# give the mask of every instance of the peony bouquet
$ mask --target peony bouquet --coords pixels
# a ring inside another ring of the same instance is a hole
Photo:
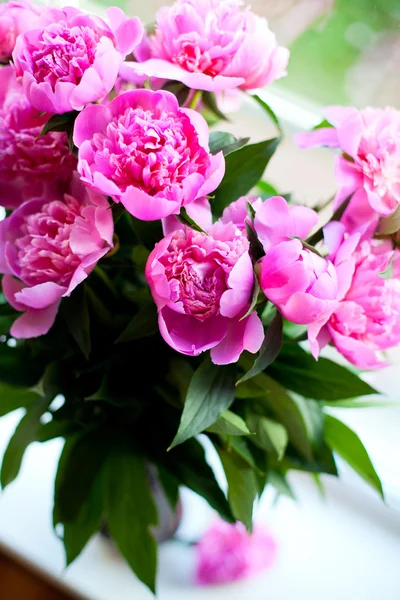
[[[297,137],[300,147],[325,146],[336,148],[337,190],[329,223],[323,224],[318,212],[276,192],[262,177],[283,133],[275,115],[254,91],[285,75],[290,53],[278,44],[266,21],[235,0],[180,0],[158,12],[156,23],[145,30],[138,18],[129,18],[117,7],[108,8],[104,19],[70,7],[59,9],[14,0],[0,6],[0,201],[6,217],[0,222],[0,416],[21,407],[26,410],[5,452],[0,473],[3,489],[16,478],[27,446],[60,437],[65,439],[55,482],[54,523],[65,546],[67,564],[75,560],[93,534],[104,526],[140,580],[155,590],[158,515],[154,480],[174,512],[179,505],[179,487],[186,486],[204,498],[228,523],[240,522],[251,531],[253,506],[267,485],[292,496],[287,474],[292,470],[337,476],[337,454],[382,495],[381,483],[358,436],[325,409],[332,406],[357,406],[356,398],[376,393],[359,375],[359,370],[385,367],[385,351],[400,342],[399,230],[400,226],[400,112],[390,109],[327,107],[322,125]],[[223,132],[223,97],[229,92],[257,101],[277,126],[277,137],[256,143]],[[227,495],[220,487],[204,452],[205,439],[216,451],[227,477]],[[326,345],[333,346],[345,358],[337,363],[319,354]]]

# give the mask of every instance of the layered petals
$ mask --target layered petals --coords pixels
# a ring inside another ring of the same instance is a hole
[[[250,306],[254,282],[253,267],[248,251],[248,241],[233,224],[217,223],[209,228],[208,233],[198,233],[188,228],[174,230],[156,245],[148,259],[146,267],[146,277],[158,310],[160,332],[167,343],[178,352],[192,356],[211,349],[211,357],[215,364],[225,364],[236,362],[244,348],[254,353],[260,348],[263,337],[263,327],[256,312],[242,319]]]
[[[72,7],[67,7],[63,9],[48,8],[42,12],[38,23],[23,34],[18,37],[13,54],[16,74],[21,80],[27,97],[32,106],[41,111],[60,114],[74,110],[82,110],[86,104],[100,100],[111,91],[118,77],[119,69],[126,55],[130,54],[142,38],[143,29],[138,18],[127,19],[122,11],[114,6],[108,9],[110,25],[98,17],[88,15]]]
[[[222,152],[214,156],[210,154],[208,146],[208,127],[202,116],[190,110],[180,108],[174,95],[166,91],[132,90],[119,95],[107,105],[88,106],[78,117],[75,124],[74,141],[79,149],[78,169],[84,182],[98,191],[110,196],[117,202],[121,202],[132,215],[141,220],[157,220],[179,213],[182,206],[188,205],[216,189],[224,176],[225,164]]]
[[[129,81],[139,74],[161,79],[178,80],[193,89],[215,92],[240,87],[244,89],[251,89],[263,87],[286,75],[286,69],[289,57],[289,51],[279,46],[265,19],[258,17],[247,8],[242,10],[241,3],[236,0],[178,0],[170,7],[164,7],[159,10],[154,34],[144,38],[142,43],[135,49],[136,63],[125,63],[121,70],[121,76]]]
[[[7,274],[2,279],[3,292],[9,302],[15,309],[25,313],[15,321],[11,331],[12,336],[19,338],[35,337],[47,333],[55,319],[62,297],[70,295],[77,285],[83,281],[93,269],[100,258],[112,248],[113,220],[107,201],[102,197],[93,193],[88,193],[82,185],[78,186],[75,181],[71,186],[74,196],[66,193],[54,197],[51,192],[44,196],[27,201],[23,204],[1,223],[0,234],[0,271]]]

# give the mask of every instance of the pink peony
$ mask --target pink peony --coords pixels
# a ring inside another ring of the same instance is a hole
[[[359,238],[358,233],[346,238],[344,225],[336,222],[328,225],[325,229],[325,240],[331,252],[330,257],[335,264],[341,284],[341,289],[338,295],[338,305],[330,317],[309,326],[309,340],[312,353],[316,359],[322,348],[331,341],[345,358],[361,369],[371,369],[386,366],[386,362],[382,358],[381,352],[400,343],[400,283],[398,279],[400,272],[400,250],[393,251],[390,241],[365,240],[358,244]],[[394,278],[385,279],[380,274],[388,268],[393,260]]]
[[[326,146],[342,149],[343,154],[337,158],[335,173],[339,188],[335,201],[335,209],[351,194],[356,192],[345,213],[343,221],[349,231],[372,224],[372,230],[381,216],[391,215],[398,206],[400,202],[400,111],[391,108],[381,109],[367,108],[361,111],[354,108],[336,107],[325,108],[325,115],[333,127],[318,129],[309,133],[297,135],[296,141],[303,148]]]
[[[248,8],[241,10],[242,0],[179,0],[171,7],[163,7],[158,12],[155,34],[145,39],[135,50],[135,55],[139,63],[125,63],[120,73],[128,79],[135,72],[166,79],[181,81],[190,88],[211,91],[217,91],[237,87],[252,89],[265,86],[285,75],[289,56],[288,50],[277,45],[275,35],[269,30],[267,21],[255,15]]]
[[[220,219],[221,223],[226,223],[233,222],[240,230],[244,230],[246,221],[250,222],[247,209],[247,203],[251,204],[255,211],[261,207],[263,200],[259,198],[247,196],[243,196],[225,208]]]
[[[255,528],[252,534],[248,533],[244,525],[239,522],[233,525],[219,520],[208,529],[196,546],[197,563],[196,570],[196,582],[201,585],[209,585],[227,583],[251,577],[260,573],[271,566],[275,559],[277,551],[277,546],[274,539],[267,530],[259,526]]]
[[[157,220],[179,212],[182,207],[215,190],[224,175],[225,164],[222,152],[214,156],[210,155],[208,145],[208,128],[204,119],[195,111],[180,108],[174,95],[166,91],[135,90],[119,95],[106,106],[100,105],[89,106],[79,115],[75,123],[74,140],[79,149],[79,170],[82,180],[90,186],[122,203],[131,214],[142,220]]]
[[[73,110],[82,110],[86,104],[100,100],[110,92],[117,80],[119,69],[124,57],[129,54],[141,39],[143,32],[142,26],[138,18],[128,19],[120,9],[112,7],[107,10],[110,26],[97,16],[90,16],[70,6],[61,10],[54,8],[49,8],[42,13],[39,26],[18,37],[13,55],[17,76],[21,78],[27,98],[32,105],[39,110],[52,113],[63,113]]]
[[[40,137],[40,133],[49,115],[40,116],[38,110],[31,107],[25,96],[21,85],[16,81],[13,69],[9,67],[3,67],[0,71],[0,180],[1,190],[0,205],[13,209],[29,197],[39,196],[43,193],[44,187],[69,180],[78,161],[69,151],[67,134],[59,132],[50,132]]]
[[[236,362],[244,349],[254,353],[259,350],[264,336],[262,324],[256,312],[240,321],[249,308],[254,283],[252,263],[248,252],[249,242],[233,224],[216,223],[209,229],[208,234],[195,232],[188,227],[172,232],[157,244],[149,257],[146,267],[146,277],[158,308],[160,332],[167,343],[177,351],[187,355],[196,356],[211,348],[211,358],[215,364],[225,364]]]
[[[276,305],[285,318],[297,324],[308,324],[332,313],[338,291],[338,279],[334,264],[303,246],[301,239],[305,239],[317,221],[317,214],[312,209],[301,206],[289,206],[283,197],[272,197],[263,202],[256,212],[255,229],[266,253],[261,262],[260,285],[267,298]]]
[[[69,296],[76,286],[83,281],[94,268],[98,260],[108,252],[112,246],[113,228],[113,219],[108,203],[102,196],[90,193],[77,180],[72,182],[71,193],[55,197],[49,192],[45,197],[31,199],[15,210],[12,215],[0,222],[0,272],[5,273],[2,282],[3,291],[8,301],[15,309],[25,313],[14,322],[10,334],[17,338],[30,338],[46,334],[53,324],[62,297]]]
[[[15,46],[16,40],[20,34],[38,26],[41,10],[39,7],[32,4],[27,0],[18,0],[0,4],[0,62],[6,62],[10,59]]]

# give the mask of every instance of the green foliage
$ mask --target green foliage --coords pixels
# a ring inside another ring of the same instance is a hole
[[[222,213],[223,209],[241,196],[246,195],[258,182],[261,178],[271,158],[276,150],[279,143],[279,138],[275,138],[270,140],[248,145],[229,154],[226,158],[226,164],[225,175],[215,194],[212,204],[213,212],[218,215]]]
[[[330,448],[339,454],[357,473],[383,497],[383,491],[381,482],[363,445],[356,433],[341,421],[330,415],[325,414],[325,437]]]
[[[178,431],[170,447],[170,449],[203,431],[217,420],[223,412],[227,410],[233,402],[235,393],[235,370],[231,365],[219,366],[212,363],[210,359],[206,359],[194,374],[190,383]]]
[[[297,344],[284,344],[278,359],[271,365],[268,371],[273,377],[288,389],[309,398],[324,401],[335,401],[378,393],[373,388],[348,369],[326,358],[321,358],[317,361]]]
[[[230,133],[217,131],[214,131],[210,133],[209,145],[211,154],[216,154],[221,151],[222,151],[225,156],[243,147],[248,143],[250,138],[240,138],[238,139]]]

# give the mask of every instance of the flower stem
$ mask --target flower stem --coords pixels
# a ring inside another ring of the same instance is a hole
[[[202,90],[196,90],[188,106],[188,108],[195,110],[197,107],[201,99],[202,95]]]

